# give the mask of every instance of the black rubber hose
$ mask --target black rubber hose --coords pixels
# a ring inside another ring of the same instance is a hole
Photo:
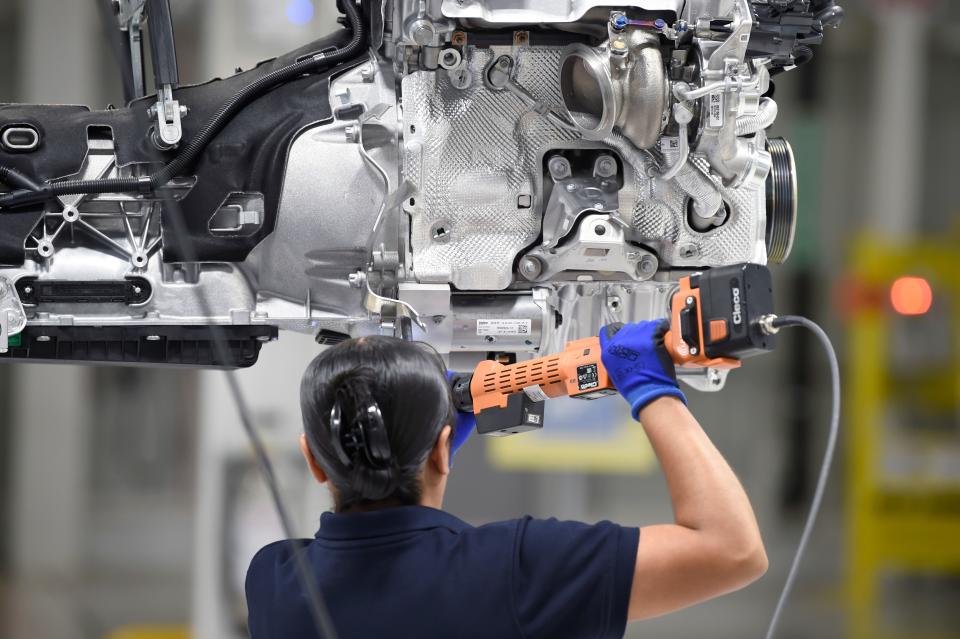
[[[0,165],[0,181],[14,188],[38,192],[43,187],[24,174],[11,167]]]
[[[54,196],[70,195],[153,191],[164,185],[183,171],[191,167],[203,151],[243,107],[274,88],[303,75],[338,64],[358,54],[365,46],[366,31],[360,14],[352,0],[343,0],[341,4],[352,32],[351,40],[347,45],[328,54],[319,53],[276,70],[254,81],[232,96],[210,119],[198,133],[178,154],[173,160],[155,173],[149,176],[149,182],[142,178],[132,177],[97,180],[72,180],[44,184],[37,192],[25,189],[0,196],[0,207],[9,208],[39,202]]]

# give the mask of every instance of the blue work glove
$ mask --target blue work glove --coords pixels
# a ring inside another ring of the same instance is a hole
[[[469,412],[457,411],[456,423],[454,425],[451,443],[450,461],[452,466],[453,458],[458,449],[461,448],[470,436],[476,429],[476,418],[474,412]],[[454,373],[448,370],[446,376],[448,381],[453,377]]]
[[[641,409],[655,399],[665,396],[675,397],[686,403],[686,399],[678,386],[674,364],[665,346],[664,335],[669,329],[669,323],[666,319],[635,323],[606,325],[602,328],[599,336],[602,349],[601,359],[615,387],[631,406],[632,415],[636,420]]]

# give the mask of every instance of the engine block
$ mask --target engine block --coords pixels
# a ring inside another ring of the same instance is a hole
[[[796,173],[788,142],[767,135],[777,116],[771,78],[808,60],[827,26],[837,26],[843,13],[833,0],[656,0],[609,3],[581,0],[541,3],[523,0],[368,0],[346,7],[348,29],[234,76],[191,87],[176,85],[175,74],[159,74],[156,95],[133,95],[126,107],[108,111],[44,105],[0,105],[0,358],[245,366],[280,329],[313,333],[323,345],[352,336],[383,332],[421,339],[460,359],[552,352],[569,339],[596,333],[601,323],[662,317],[677,280],[690,272],[743,262],[783,262],[789,255],[796,215]],[[222,362],[210,351],[210,325],[230,330],[232,358]],[[702,370],[688,379],[704,388],[722,387],[723,373]],[[141,14],[121,16],[120,29],[133,27]]]

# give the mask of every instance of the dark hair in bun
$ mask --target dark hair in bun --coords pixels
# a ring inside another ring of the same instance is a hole
[[[382,502],[410,505],[419,503],[421,497],[420,470],[445,424],[454,425],[456,414],[446,377],[446,368],[440,356],[428,345],[390,337],[372,336],[347,341],[323,351],[308,366],[301,382],[301,407],[307,441],[316,460],[327,474],[336,491],[338,512],[358,506],[367,507]]]

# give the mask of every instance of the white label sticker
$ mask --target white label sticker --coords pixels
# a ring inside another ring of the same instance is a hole
[[[541,387],[538,385],[531,385],[523,389],[524,392],[532,401],[539,402],[545,401],[548,397]]]
[[[477,335],[482,336],[490,335],[501,336],[531,335],[532,320],[528,319],[477,319]]]
[[[723,100],[724,96],[723,92],[718,91],[708,95],[708,121],[710,127],[722,127],[724,122]]]
[[[680,147],[680,137],[665,137],[660,138],[659,145],[660,151],[664,153],[679,151]]]

